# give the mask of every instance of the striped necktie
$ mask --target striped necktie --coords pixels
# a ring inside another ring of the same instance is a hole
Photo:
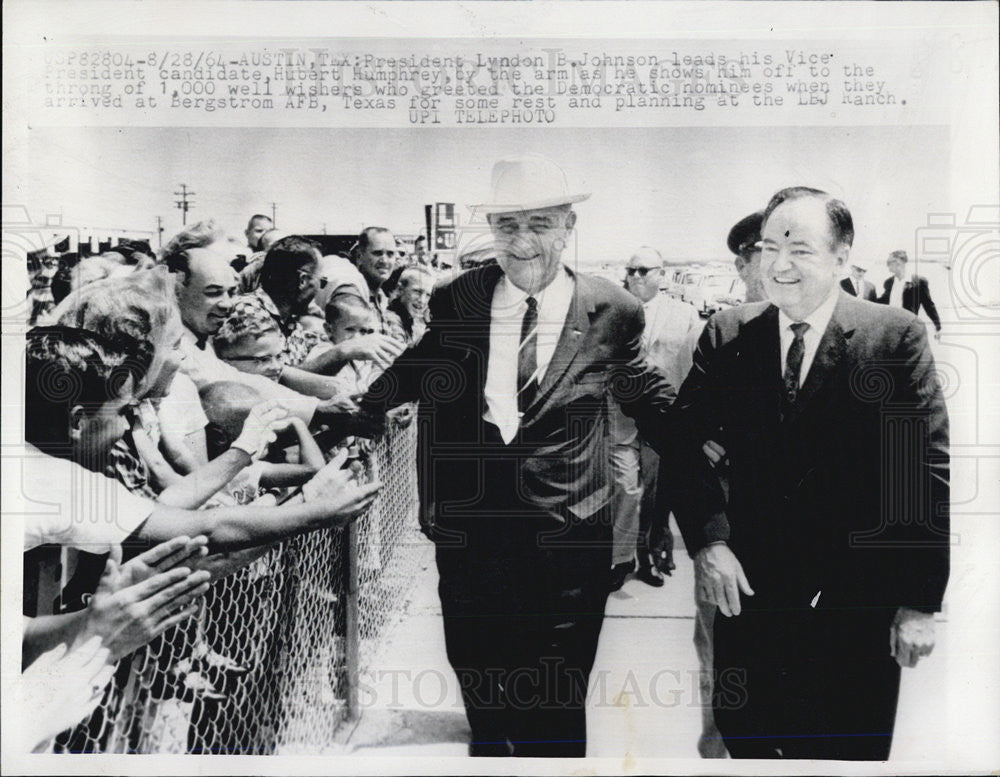
[[[529,296],[526,301],[527,308],[522,321],[518,352],[517,389],[518,411],[522,415],[533,399],[537,390],[537,383],[535,376],[538,367],[537,356],[537,339],[538,319],[537,300]]]
[[[794,336],[786,357],[786,364],[783,379],[785,388],[786,398],[789,404],[794,404],[799,390],[801,369],[804,355],[804,334],[809,327],[809,323],[801,322],[790,325]]]

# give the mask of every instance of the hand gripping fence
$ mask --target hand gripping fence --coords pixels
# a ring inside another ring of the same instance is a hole
[[[390,628],[401,615],[414,578],[430,546],[420,537],[417,517],[416,422],[401,428],[391,423],[385,435],[373,443],[365,477],[382,480],[383,490],[365,514],[347,529],[317,531],[277,545],[244,568],[214,582],[197,615],[121,661],[103,699],[90,718],[56,738],[55,752],[254,754],[321,752],[334,745],[346,722],[358,716],[358,676],[371,667]]]

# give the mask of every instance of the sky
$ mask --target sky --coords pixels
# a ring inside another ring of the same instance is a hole
[[[785,186],[806,185],[824,189],[844,199],[854,216],[857,235],[853,255],[879,265],[893,248],[913,250],[915,229],[926,223],[928,213],[947,211],[949,140],[946,127],[867,127],[625,128],[282,129],[266,128],[33,128],[29,136],[28,180],[18,187],[31,214],[62,213],[63,224],[153,231],[161,215],[167,238],[181,227],[181,215],[174,203],[182,182],[194,193],[188,222],[212,216],[238,238],[252,212],[270,213],[275,201],[278,227],[299,233],[357,233],[364,225],[381,224],[401,233],[417,233],[423,229],[423,205],[434,202],[456,202],[460,220],[468,222],[470,205],[487,200],[491,166],[498,157],[530,150],[548,155],[564,168],[572,192],[591,192],[591,197],[578,205],[577,256],[582,265],[624,261],[638,245],[652,245],[670,260],[728,260],[725,238],[731,226]]]

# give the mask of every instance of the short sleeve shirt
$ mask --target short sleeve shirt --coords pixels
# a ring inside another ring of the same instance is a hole
[[[50,542],[73,547],[95,554],[108,553],[130,536],[151,514],[156,504],[152,500],[134,495],[118,482],[70,461],[46,455],[31,445],[22,445],[10,452],[5,445],[4,466],[11,468],[5,473],[4,514],[19,513],[24,517],[24,551]]]

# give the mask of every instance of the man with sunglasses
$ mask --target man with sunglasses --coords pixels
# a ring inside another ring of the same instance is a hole
[[[634,567],[633,554],[638,558],[637,578],[648,585],[659,588],[664,584],[663,573],[669,574],[675,567],[673,560],[673,538],[669,528],[669,504],[664,495],[657,499],[657,481],[659,458],[653,448],[640,438],[634,422],[614,407],[612,414],[612,427],[614,438],[612,461],[616,490],[612,589],[620,588],[626,576]],[[642,344],[646,358],[666,375],[671,385],[680,386],[690,368],[692,354],[702,323],[694,307],[661,293],[658,287],[664,274],[662,257],[656,249],[644,245],[635,251],[626,265],[626,288],[642,304],[645,318]]]

